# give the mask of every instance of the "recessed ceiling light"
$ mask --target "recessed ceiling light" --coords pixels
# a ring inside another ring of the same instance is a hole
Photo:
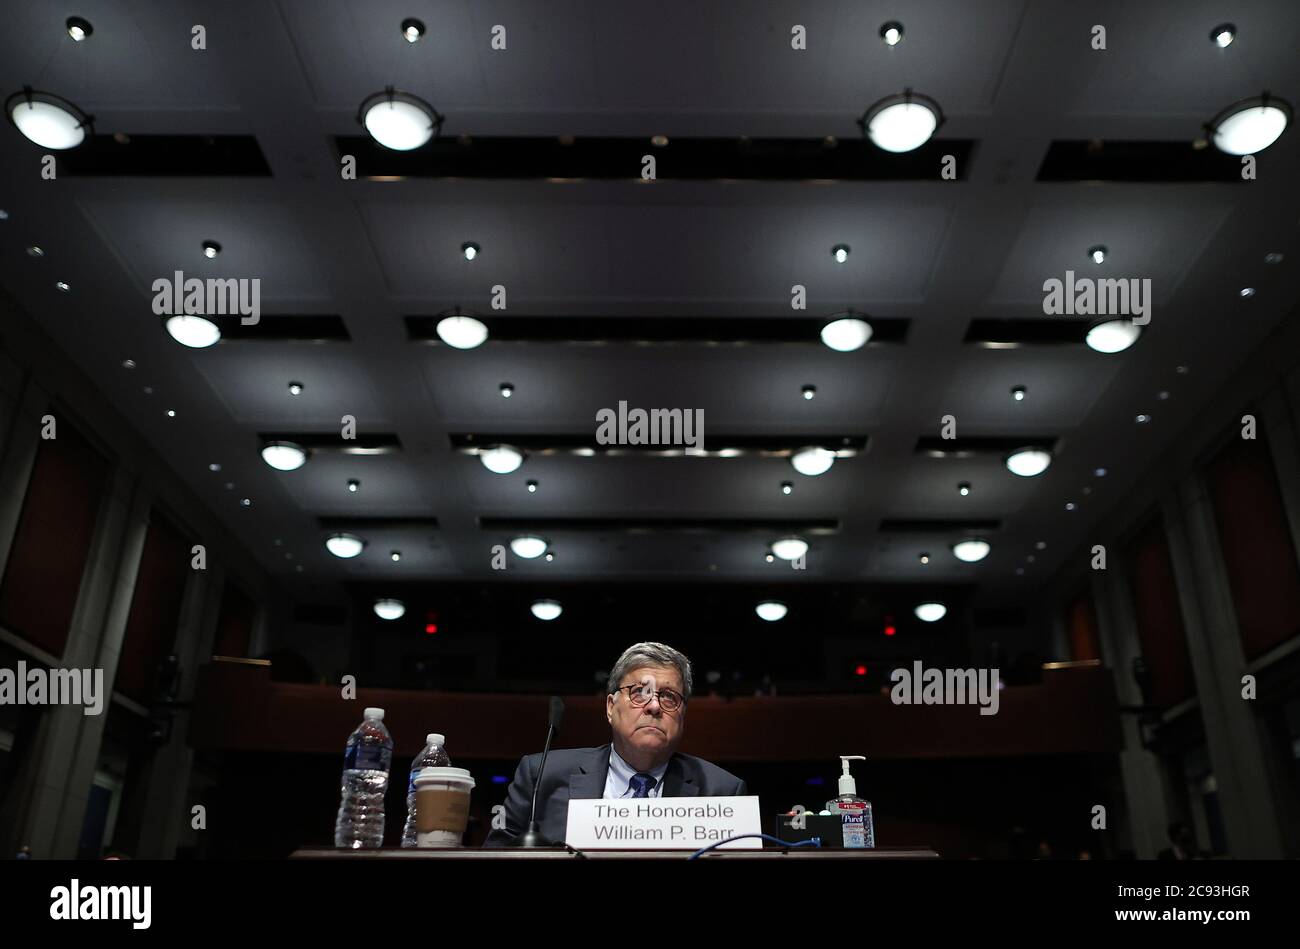
[[[1017,567],[1014,572],[1018,575],[1025,575],[1025,567]]]
[[[769,622],[775,622],[781,620],[787,615],[788,609],[786,605],[778,601],[765,601],[757,604],[755,609],[758,616],[762,619]]]
[[[1213,43],[1220,48],[1225,48],[1231,44],[1234,40],[1236,35],[1236,28],[1234,24],[1228,23],[1223,23],[1213,29],[1210,33],[1210,38]]]
[[[985,540],[978,538],[970,538],[953,544],[951,549],[955,557],[963,562],[972,563],[978,562],[987,557],[991,549],[991,545]]]
[[[84,141],[93,119],[67,100],[54,94],[37,91],[25,86],[22,91],[13,94],[6,100],[5,111],[10,120],[27,139],[44,148],[60,150],[76,147]]]
[[[203,241],[201,246],[203,254],[206,258],[211,259],[215,258],[222,250],[221,245],[214,241]]]
[[[1008,470],[1021,477],[1031,477],[1039,475],[1048,468],[1052,460],[1051,452],[1038,448],[1025,448],[1012,453],[1005,458],[1005,464]]]
[[[477,244],[473,242],[466,242],[461,245],[462,254],[468,262],[475,259],[481,251],[481,247]]]
[[[173,409],[167,409],[165,413],[169,418],[176,418],[176,411]]]
[[[878,148],[893,153],[902,153],[914,150],[927,142],[944,119],[938,103],[930,97],[914,93],[909,89],[902,93],[884,98],[870,106],[858,122],[864,133]]]
[[[783,481],[781,484],[781,490],[784,495],[790,495],[793,490],[793,483],[788,481]]]
[[[175,315],[168,318],[165,323],[165,328],[175,341],[190,348],[205,348],[216,344],[221,338],[220,328],[213,322],[204,317],[189,315]]]
[[[39,246],[34,245],[26,248],[26,252],[33,257],[40,257],[44,256],[44,250]]]
[[[68,34],[74,41],[79,42],[84,40],[93,33],[93,27],[88,21],[80,17],[73,16],[66,19],[66,27]]]
[[[971,486],[969,482],[960,482],[958,486],[958,491],[961,496],[968,496],[971,492]]]
[[[391,562],[400,562],[402,555],[399,550],[393,550],[390,554]]]
[[[849,352],[857,350],[868,342],[872,334],[872,327],[865,320],[849,317],[835,320],[828,323],[821,330],[821,340],[827,347],[840,352]]]
[[[1141,328],[1130,319],[1113,319],[1097,323],[1088,330],[1085,339],[1086,344],[1095,351],[1106,354],[1112,354],[1124,351],[1133,345],[1141,334]]]
[[[535,493],[538,488],[538,482],[534,480],[529,480],[526,484],[527,491],[530,493]]]
[[[1070,501],[1065,503],[1065,511],[1072,511],[1076,510],[1077,506],[1074,501]]]
[[[1135,416],[1135,421],[1139,424],[1144,424],[1148,423],[1151,419],[1150,415],[1146,413],[1141,413]]]
[[[8,220],[10,214],[5,210],[0,208],[0,221]]]
[[[265,445],[261,451],[262,459],[272,468],[282,471],[290,471],[295,470],[303,466],[307,459],[307,452],[303,447],[295,443],[286,441],[272,441]]]
[[[326,539],[325,544],[328,551],[335,556],[344,559],[354,558],[360,554],[364,548],[365,542],[362,538],[354,534],[346,532],[337,532],[332,534]]]
[[[473,349],[485,342],[488,337],[488,330],[485,324],[472,317],[461,315],[453,315],[442,318],[436,326],[436,333],[444,343],[458,349]]]
[[[416,149],[428,142],[440,129],[444,119],[431,105],[414,95],[396,90],[390,86],[382,92],[371,95],[362,102],[358,112],[358,120],[375,141],[385,147],[400,151]]]
[[[549,621],[556,619],[562,614],[562,606],[558,601],[549,599],[536,600],[531,606],[532,615],[540,620]]]
[[[1176,373],[1180,375],[1187,375],[1190,371],[1190,367],[1184,365],[1180,365],[1176,367]]]
[[[347,490],[352,493],[358,492],[360,487],[360,481],[356,479],[348,479],[347,484]]]
[[[546,562],[553,562],[554,558],[554,554],[552,551],[548,551],[544,558]]]
[[[1045,541],[1040,540],[1035,545],[1038,550],[1044,550],[1047,545]]]
[[[941,620],[947,614],[947,608],[942,602],[926,602],[916,606],[914,612],[917,618],[924,622],[931,623]]]
[[[767,553],[764,558],[766,563],[773,563],[776,559],[774,555],[770,553]]]
[[[919,559],[920,563],[924,565],[928,565],[930,561],[930,556],[927,552],[923,552],[919,554]]]
[[[501,396],[505,398],[510,398],[514,392],[514,387],[509,383],[501,383],[499,389]]]
[[[252,502],[251,498],[246,497],[241,499],[241,506],[247,507],[251,506]]]
[[[211,472],[217,472],[221,471],[222,466],[218,463],[211,463],[207,466]]]
[[[1157,393],[1157,399],[1162,401],[1169,400],[1170,394],[1167,390],[1163,390]]]
[[[836,457],[835,452],[816,446],[801,449],[793,454],[791,458],[792,465],[797,472],[806,476],[815,476],[820,475],[830,469]]]
[[[793,561],[805,555],[808,549],[808,545],[806,541],[796,536],[787,536],[774,541],[771,546],[771,553],[784,560]]]
[[[844,244],[840,244],[832,247],[832,253],[834,260],[838,263],[842,263],[846,262],[851,250],[849,246]]]
[[[520,467],[524,460],[523,453],[509,445],[495,445],[480,450],[478,454],[481,462],[486,469],[497,474],[510,474]]]
[[[55,285],[56,289],[62,292],[66,293],[70,291],[70,285],[63,281],[56,281]]]
[[[381,619],[389,621],[400,619],[406,612],[405,604],[400,599],[386,598],[376,599],[373,605],[374,612]]]
[[[1012,396],[1015,401],[1024,401],[1027,389],[1023,386],[1015,386],[1010,390]]]
[[[816,387],[813,385],[806,385],[802,387],[802,395],[805,400],[811,400],[815,397],[816,391]]]
[[[132,359],[128,358],[123,360],[122,364],[123,368],[132,369],[136,368],[136,362]]]
[[[663,148],[667,146],[669,142],[667,135],[658,134],[651,137],[651,144],[655,147]]]
[[[426,31],[425,25],[419,20],[414,18],[407,18],[401,22],[401,34],[408,43],[414,43],[420,40],[424,35]]]
[[[1107,476],[1107,469],[1103,467],[1099,467],[1094,470],[1094,476],[1099,478]]]
[[[525,559],[534,559],[545,553],[548,545],[545,539],[536,535],[519,535],[510,541],[511,550],[518,556]]]
[[[1265,255],[1264,259],[1265,263],[1272,265],[1281,263],[1284,259],[1284,255],[1282,253],[1274,252],[1270,252]]]
[[[297,396],[301,394],[304,389],[304,385],[300,382],[294,381],[288,382],[288,389],[291,395]]]
[[[892,47],[897,45],[902,40],[904,32],[903,25],[896,21],[888,21],[880,27],[879,34],[885,44]]]
[[[1103,263],[1107,255],[1107,248],[1103,245],[1095,245],[1088,250],[1088,256],[1092,259],[1095,264],[1099,264]]]
[[[1251,287],[1245,287],[1239,290],[1239,295],[1243,298],[1249,298],[1254,296],[1256,292],[1255,288]]]
[[[1280,137],[1288,125],[1292,115],[1290,103],[1265,93],[1260,96],[1244,99],[1230,105],[1208,123],[1208,129],[1212,131],[1214,144],[1225,153],[1236,155],[1255,154],[1267,148]]]

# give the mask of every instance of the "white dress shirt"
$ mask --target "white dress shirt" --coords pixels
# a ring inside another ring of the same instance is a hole
[[[633,776],[638,773],[623,759],[611,745],[610,760],[603,795],[603,799],[612,799],[629,798],[633,796],[633,790],[630,783]],[[662,797],[663,781],[669,762],[665,762],[650,773],[655,779],[655,785],[649,789],[648,796],[654,798]]]

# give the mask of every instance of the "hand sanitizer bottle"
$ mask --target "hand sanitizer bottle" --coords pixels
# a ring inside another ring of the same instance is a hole
[[[857,796],[855,780],[850,772],[849,760],[866,760],[862,755],[841,755],[843,773],[839,778],[838,785],[839,795],[826,803],[826,810],[840,817],[844,848],[874,848],[875,844],[871,802]]]

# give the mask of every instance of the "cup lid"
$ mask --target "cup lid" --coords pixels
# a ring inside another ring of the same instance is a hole
[[[476,786],[473,777],[467,769],[452,767],[427,767],[420,770],[415,780],[417,784],[438,781],[466,783],[470,789]]]

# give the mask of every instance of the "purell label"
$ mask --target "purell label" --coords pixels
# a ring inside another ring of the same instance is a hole
[[[842,823],[843,846],[847,848],[875,848],[874,831],[871,816],[871,805],[866,802],[839,802],[838,806]]]

